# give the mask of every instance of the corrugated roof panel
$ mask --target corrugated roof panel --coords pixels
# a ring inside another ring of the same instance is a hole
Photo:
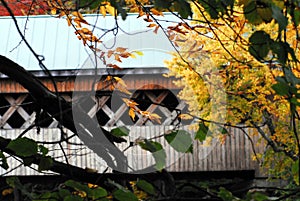
[[[29,18],[25,17],[16,17],[21,31],[25,33],[26,40],[27,40],[36,53],[43,56],[46,67],[52,70],[65,69],[77,69],[82,67],[87,68],[94,68],[93,61],[88,59],[91,52],[88,48],[83,46],[82,41],[79,40],[74,33],[74,27],[68,27],[65,19],[48,16],[30,16]],[[142,67],[163,66],[163,60],[171,57],[166,52],[173,50],[169,42],[162,32],[157,35],[147,28],[147,23],[141,18],[137,18],[137,14],[130,14],[126,21],[119,20],[118,23],[121,29],[115,38],[112,33],[106,35],[102,39],[107,49],[118,46],[127,47],[131,50],[139,50],[144,52],[144,56],[135,59],[125,60],[118,66],[125,67]],[[9,17],[0,17],[0,23],[1,27],[0,34],[4,40],[0,41],[0,54],[6,56],[11,59],[30,70],[40,70],[38,63],[24,42],[21,42],[21,38],[11,18]],[[86,20],[92,24],[96,25],[94,32],[96,36],[101,36],[105,31],[115,28],[115,19],[111,16],[104,17],[95,15],[85,15]],[[175,20],[175,16],[166,14],[167,18]]]

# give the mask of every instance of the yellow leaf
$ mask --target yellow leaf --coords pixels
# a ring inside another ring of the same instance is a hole
[[[135,120],[135,112],[133,108],[130,108],[129,111],[129,116],[133,119],[131,120]]]
[[[88,187],[91,188],[97,188],[99,186],[94,184],[89,183],[88,182]]]
[[[115,16],[116,16],[116,9],[113,7],[109,5],[104,6],[106,7],[106,10],[110,15]]]
[[[178,117],[185,120],[192,119],[194,118],[190,115],[188,114],[180,114]]]
[[[154,113],[150,114],[151,119],[152,118],[155,118],[160,119],[161,118],[158,114]]]
[[[56,8],[52,8],[50,12],[52,15],[55,15],[57,11],[57,9]]]
[[[137,57],[133,54],[130,54],[130,57],[135,59]]]
[[[118,77],[114,77],[114,78],[118,83],[119,84],[125,87],[126,87],[126,85],[124,81],[122,81],[124,80]]]
[[[143,52],[139,51],[135,51],[133,52],[140,56],[143,56]]]
[[[105,17],[106,15],[106,10],[104,6],[100,6],[100,11],[99,9],[100,14],[104,15],[102,16]]]
[[[2,192],[2,196],[5,196],[13,193],[14,190],[11,188],[7,188],[9,189],[4,189]]]
[[[131,107],[131,108],[136,106],[137,105],[139,104],[137,103],[132,100],[126,99],[128,98],[123,98],[123,100],[126,104],[127,106]]]

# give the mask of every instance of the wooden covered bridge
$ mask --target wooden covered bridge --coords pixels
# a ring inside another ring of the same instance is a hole
[[[139,116],[133,120],[129,117],[127,105],[122,101],[122,97],[99,82],[95,95],[89,99],[94,101],[88,113],[92,117],[96,116],[105,128],[125,126],[131,130],[128,139],[128,143],[122,143],[118,146],[124,151],[129,145],[140,137],[147,138],[154,138],[177,124],[189,125],[189,122],[181,122],[178,118],[178,111],[183,112],[187,110],[187,105],[176,97],[180,89],[173,84],[173,80],[162,75],[168,72],[163,66],[163,60],[172,58],[168,53],[172,48],[168,40],[164,40],[163,33],[154,34],[150,31],[142,31],[146,26],[141,20],[140,24],[134,15],[130,15],[126,21],[119,24],[126,31],[115,39],[107,39],[108,44],[116,40],[116,45],[126,47],[132,50],[144,51],[144,56],[135,60],[127,60],[120,64],[123,70],[108,70],[100,66],[97,70],[97,75],[103,79],[109,76],[123,77],[128,89],[136,99],[140,110],[157,113],[161,118],[161,124]],[[33,48],[37,50],[45,59],[46,66],[50,69],[60,94],[67,100],[77,99],[76,95],[89,91],[95,76],[95,63],[90,54],[76,37],[63,19],[42,16],[32,17],[25,23],[27,19],[22,17],[17,18],[22,29],[26,25],[26,36]],[[183,154],[175,151],[160,138],[156,139],[166,146],[167,162],[167,170],[174,172],[224,171],[258,170],[259,166],[256,161],[252,160],[253,155],[252,144],[244,134],[232,129],[224,145],[214,140],[211,146],[205,146],[205,142],[201,143],[197,141],[193,142],[194,154]],[[0,75],[0,135],[9,138],[16,138],[27,128],[34,123],[36,112],[32,98],[22,86],[4,75]],[[52,81],[43,71],[39,70],[37,63],[17,34],[12,20],[8,18],[0,18],[0,23],[7,27],[0,30],[1,35],[9,40],[0,46],[0,54],[6,56],[30,71],[48,88],[54,92]],[[87,147],[76,136],[69,139],[69,143],[62,143],[64,149],[67,154],[68,163],[85,168],[97,169],[100,173],[106,169],[105,161]],[[57,127],[58,123],[53,119],[49,119],[40,123],[41,129],[39,133],[35,127],[24,135],[40,142],[46,142],[52,156],[61,161],[67,160],[62,153],[58,144],[53,142],[60,140],[60,131]],[[123,152],[128,156],[130,166],[137,170],[150,166],[154,161],[151,155],[137,146]],[[23,166],[16,159],[9,159],[12,165],[8,171],[0,170],[1,174],[12,175],[31,175],[40,174],[33,169]],[[112,18],[107,17],[100,23],[108,30],[113,23]],[[138,31],[141,35],[129,35],[124,33]],[[80,84],[80,91],[76,90],[75,84]],[[86,16],[89,20],[93,20],[95,16]],[[66,130],[68,137],[74,134]],[[39,32],[35,31],[38,26]],[[262,148],[256,147],[257,151]]]

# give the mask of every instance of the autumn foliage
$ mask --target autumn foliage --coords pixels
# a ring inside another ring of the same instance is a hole
[[[29,0],[19,0],[21,1],[13,0],[7,0],[6,2],[15,16],[30,15],[39,15],[46,14],[47,12],[48,6],[45,0],[37,0],[33,1]],[[0,16],[9,16],[10,14],[6,8],[1,4],[0,5]]]

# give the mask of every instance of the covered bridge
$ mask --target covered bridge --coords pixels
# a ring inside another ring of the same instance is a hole
[[[161,124],[139,116],[132,120],[128,114],[128,108],[116,91],[111,91],[108,85],[99,82],[88,114],[92,117],[97,116],[102,125],[106,128],[125,126],[130,129],[129,142],[118,145],[124,151],[130,144],[141,137],[146,138],[154,138],[175,125],[180,125],[186,130],[190,122],[181,122],[178,118],[178,111],[183,112],[187,110],[187,105],[175,96],[180,89],[173,84],[173,80],[162,75],[169,71],[164,66],[163,60],[171,58],[170,52],[174,50],[169,41],[161,30],[155,35],[145,22],[134,14],[130,14],[126,21],[119,21],[120,30],[117,36],[106,35],[103,39],[106,49],[114,47],[125,47],[132,51],[140,51],[144,54],[134,59],[126,59],[117,64],[124,70],[107,69],[101,61],[94,59],[92,52],[77,39],[73,27],[68,27],[65,19],[47,16],[17,17],[18,24],[32,48],[43,57],[45,66],[50,70],[59,92],[66,100],[76,100],[77,95],[90,91],[96,72],[97,80],[102,80],[110,76],[122,77],[130,91],[139,103],[138,107],[142,110],[155,113],[161,116]],[[172,172],[230,171],[252,170],[258,170],[258,163],[252,160],[253,153],[251,143],[244,134],[232,129],[230,138],[227,138],[224,145],[214,140],[211,146],[205,146],[205,143],[193,142],[194,154],[184,154],[176,152],[162,140],[156,139],[166,146],[167,160],[166,169]],[[10,78],[0,74],[0,135],[9,138],[16,138],[27,128],[34,123],[36,113],[32,98],[24,88]],[[6,56],[33,73],[44,85],[53,91],[54,89],[51,79],[40,68],[38,63],[17,32],[14,22],[8,17],[0,17],[1,28],[0,33],[2,37],[0,48],[0,55]],[[84,168],[91,168],[103,172],[106,167],[105,161],[97,156],[94,152],[82,144],[78,136],[71,137],[68,143],[62,143],[67,155],[68,163]],[[40,132],[35,127],[24,135],[40,142],[47,141],[50,154],[58,160],[66,161],[58,144],[53,142],[60,140],[60,133],[55,120],[50,119],[42,122]],[[147,167],[154,162],[151,154],[136,146],[125,151],[131,166],[137,170]],[[103,19],[91,14],[84,17],[92,24],[96,25],[95,33],[99,35],[115,26],[114,18],[107,16]],[[8,175],[35,175],[39,173],[33,169],[23,166],[17,160],[9,159],[12,165],[7,171],[0,169],[1,174]],[[173,15],[166,13],[164,17],[170,21],[176,21]],[[68,137],[74,134],[66,130]],[[80,86],[80,90],[76,89],[76,85]],[[164,27],[164,21],[161,22]]]

